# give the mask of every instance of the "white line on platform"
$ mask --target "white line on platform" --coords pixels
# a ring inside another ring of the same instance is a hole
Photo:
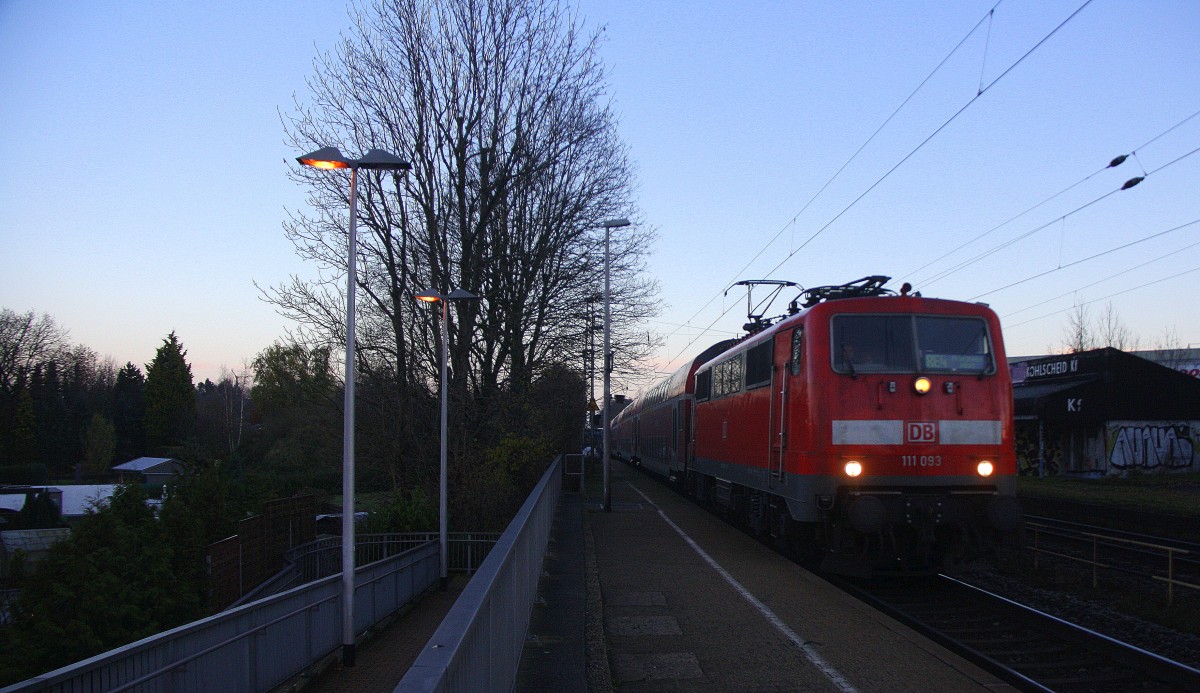
[[[737,592],[762,615],[782,634],[796,645],[812,665],[818,669],[836,686],[844,693],[858,693],[857,689],[817,652],[816,648],[804,640],[770,609],[752,594],[713,558],[698,545],[690,536],[668,517],[664,511],[639,489],[629,484],[631,488],[644,498],[658,513],[669,526],[682,537],[687,544]]]

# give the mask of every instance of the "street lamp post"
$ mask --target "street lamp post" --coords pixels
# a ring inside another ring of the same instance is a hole
[[[447,327],[448,317],[448,305],[449,301],[478,299],[480,297],[461,289],[456,289],[445,295],[435,291],[426,291],[415,295],[415,299],[430,303],[441,302],[441,332],[440,397],[440,464],[439,487],[439,534],[442,590],[446,590],[448,579],[448,502],[447,426],[448,414],[447,385],[448,347]]]
[[[610,432],[609,428],[611,411],[610,406],[610,376],[613,369],[613,356],[610,345],[611,322],[610,261],[610,237],[612,229],[629,226],[630,222],[626,217],[602,221],[605,230],[604,261],[604,334],[603,338],[604,356],[604,365],[602,419],[603,490],[602,507],[605,512],[611,511],[610,477]]]
[[[320,169],[350,169],[351,175],[350,185],[347,278],[346,335],[343,442],[342,573],[342,603],[343,666],[355,666],[354,599],[355,542],[354,509],[355,466],[354,451],[354,384],[356,259],[357,175],[358,169],[402,171],[410,169],[411,165],[393,154],[377,149],[371,149],[359,159],[347,158],[335,147],[325,147],[296,159],[300,164]]]

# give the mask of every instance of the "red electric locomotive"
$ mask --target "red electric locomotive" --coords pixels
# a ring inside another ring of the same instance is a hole
[[[691,496],[741,518],[756,531],[820,553],[823,568],[844,574],[929,573],[964,557],[1018,526],[1022,512],[1016,500],[1011,386],[997,316],[984,305],[921,297],[902,289],[900,296],[883,288],[888,277],[868,277],[848,284],[807,290],[791,314],[739,340],[714,345],[621,412],[612,425],[615,454],[680,483]]]

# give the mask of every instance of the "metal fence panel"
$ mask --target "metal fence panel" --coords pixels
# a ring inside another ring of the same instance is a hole
[[[561,457],[552,464],[466,587],[410,670],[394,690],[398,693],[457,691],[508,691],[513,687],[555,511],[561,491],[562,467]]]
[[[3,689],[0,693],[36,691],[92,693],[111,692],[149,693],[228,690],[267,691],[298,675],[341,646],[340,575],[333,575],[165,632]],[[355,612],[356,633],[363,631],[439,581],[439,544],[430,542],[408,552],[356,569]]]

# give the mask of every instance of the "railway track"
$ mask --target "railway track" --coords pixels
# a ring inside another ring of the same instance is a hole
[[[820,571],[804,559],[776,545],[744,525],[730,522],[815,571],[826,579],[941,644],[997,675],[1021,691],[1074,693],[1200,692],[1200,670],[985,590],[946,575],[855,584]],[[1052,542],[1095,543],[1093,535],[1105,535],[1106,569],[1112,568],[1143,583],[1163,584],[1161,547],[1174,551],[1167,579],[1191,580],[1196,573],[1200,545],[1176,539],[1162,538],[1042,517],[1026,517],[1028,521],[1043,523]],[[1096,564],[1096,553],[1072,551],[1062,557]]]
[[[923,580],[868,585],[840,583],[842,587],[934,640],[996,674],[1023,691],[1085,692],[1200,692],[1200,671],[1014,602],[946,576]]]

